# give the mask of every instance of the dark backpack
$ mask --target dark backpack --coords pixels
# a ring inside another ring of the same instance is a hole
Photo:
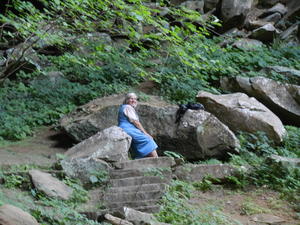
[[[188,104],[178,104],[179,108],[176,113],[176,119],[175,123],[179,123],[182,117],[188,109],[195,110],[201,110],[199,109],[203,110],[205,109],[203,105],[199,103],[193,103],[189,102]]]

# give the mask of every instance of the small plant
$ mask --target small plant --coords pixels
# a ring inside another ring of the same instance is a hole
[[[17,175],[11,174],[13,175],[8,175],[4,177],[4,187],[9,188],[20,188],[26,180],[25,178],[19,175]]]

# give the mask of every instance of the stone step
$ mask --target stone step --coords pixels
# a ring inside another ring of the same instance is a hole
[[[135,208],[149,206],[153,206],[157,204],[159,200],[160,199],[155,199],[157,200],[150,200],[138,201],[134,201],[118,202],[107,202],[107,204],[106,204],[108,208],[117,208],[121,206],[121,205],[124,206],[132,208]]]
[[[160,211],[160,206],[158,205],[153,205],[151,206],[144,206],[136,207],[132,208],[134,209],[141,212],[152,213],[156,213]],[[110,208],[109,211],[112,214],[121,214],[119,213],[123,211],[123,207],[125,206],[121,206],[121,207],[114,208]]]
[[[114,169],[109,171],[109,177],[112,179],[118,179],[130,177],[143,176],[144,174],[142,170],[134,169]]]
[[[109,173],[110,178],[113,179],[119,179],[132,177],[143,176],[155,176],[171,178],[172,176],[172,172],[170,168],[149,168],[145,169],[121,169],[111,170]]]
[[[175,165],[175,162],[173,158],[169,157],[160,157],[156,158],[145,158],[133,160],[126,161],[122,162],[118,162],[113,164],[115,168],[120,169],[138,169],[157,168],[169,168]]]
[[[111,187],[118,187],[133,186],[146,184],[161,183],[168,183],[170,179],[168,179],[156,176],[141,176],[139,177],[134,177],[118,179],[111,179],[109,183],[110,183]]]
[[[142,191],[134,192],[116,193],[109,193],[105,194],[104,199],[104,201],[109,202],[118,202],[135,201],[148,200],[153,199],[157,199],[161,198],[164,193],[164,191],[158,190],[156,191]]]
[[[132,186],[118,187],[112,187],[107,190],[106,193],[123,193],[130,192],[147,191],[156,191],[161,190],[159,191],[164,191],[167,189],[167,185],[163,183],[155,183],[153,184],[145,184]]]

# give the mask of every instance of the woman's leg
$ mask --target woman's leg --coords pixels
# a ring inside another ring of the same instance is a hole
[[[152,151],[149,155],[148,153],[147,157],[152,157],[157,158],[158,156],[157,151],[156,150]]]

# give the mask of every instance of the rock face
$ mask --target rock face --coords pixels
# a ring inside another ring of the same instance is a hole
[[[28,213],[12,205],[6,204],[0,207],[0,224],[7,225],[39,225],[35,218]]]
[[[178,124],[175,124],[176,113],[178,106],[169,106],[165,103],[160,105],[152,101],[147,103],[139,103],[137,109],[141,122],[145,128],[155,139],[161,149],[178,152],[189,159],[199,159],[211,156],[221,157],[229,151],[234,151],[239,145],[238,141],[233,133],[215,117],[209,113],[202,110],[196,111],[192,110],[188,110]],[[101,130],[112,124],[109,123],[116,123],[118,107],[115,102],[111,102],[112,105],[99,106],[95,105],[92,112],[89,108],[82,107],[76,118],[76,111],[72,114],[72,118],[65,118],[64,121],[68,121],[69,123],[64,122],[64,127],[72,133],[71,136],[78,137],[81,135],[78,131],[86,130],[90,131],[96,129]],[[102,103],[101,99],[98,99],[97,102]],[[81,116],[82,111],[86,114]],[[88,107],[92,104],[87,104],[86,107]],[[73,154],[76,150],[72,150]],[[70,122],[72,119],[73,123]]]
[[[300,104],[296,101],[299,100],[300,86],[288,84],[282,84],[267,78],[261,77],[248,78],[242,77],[236,77],[231,79],[227,78],[222,78],[221,83],[221,88],[228,91],[241,92],[245,93],[248,95],[254,97],[266,106],[280,118],[283,123],[289,125],[300,126]]]
[[[50,174],[42,172],[38,170],[32,170],[28,172],[36,189],[46,194],[47,196],[62,199],[64,200],[68,200],[71,196],[73,189],[68,186]]]
[[[230,127],[230,129],[236,132],[239,131],[254,132],[261,131],[265,132],[268,137],[278,143],[282,141],[283,137],[286,133],[286,131],[278,117],[274,114],[267,108],[259,102],[254,98],[251,98],[246,95],[247,94],[239,93],[223,95],[216,95],[206,92],[202,91],[197,94],[197,100],[204,105],[206,109],[215,115],[224,123]]]

